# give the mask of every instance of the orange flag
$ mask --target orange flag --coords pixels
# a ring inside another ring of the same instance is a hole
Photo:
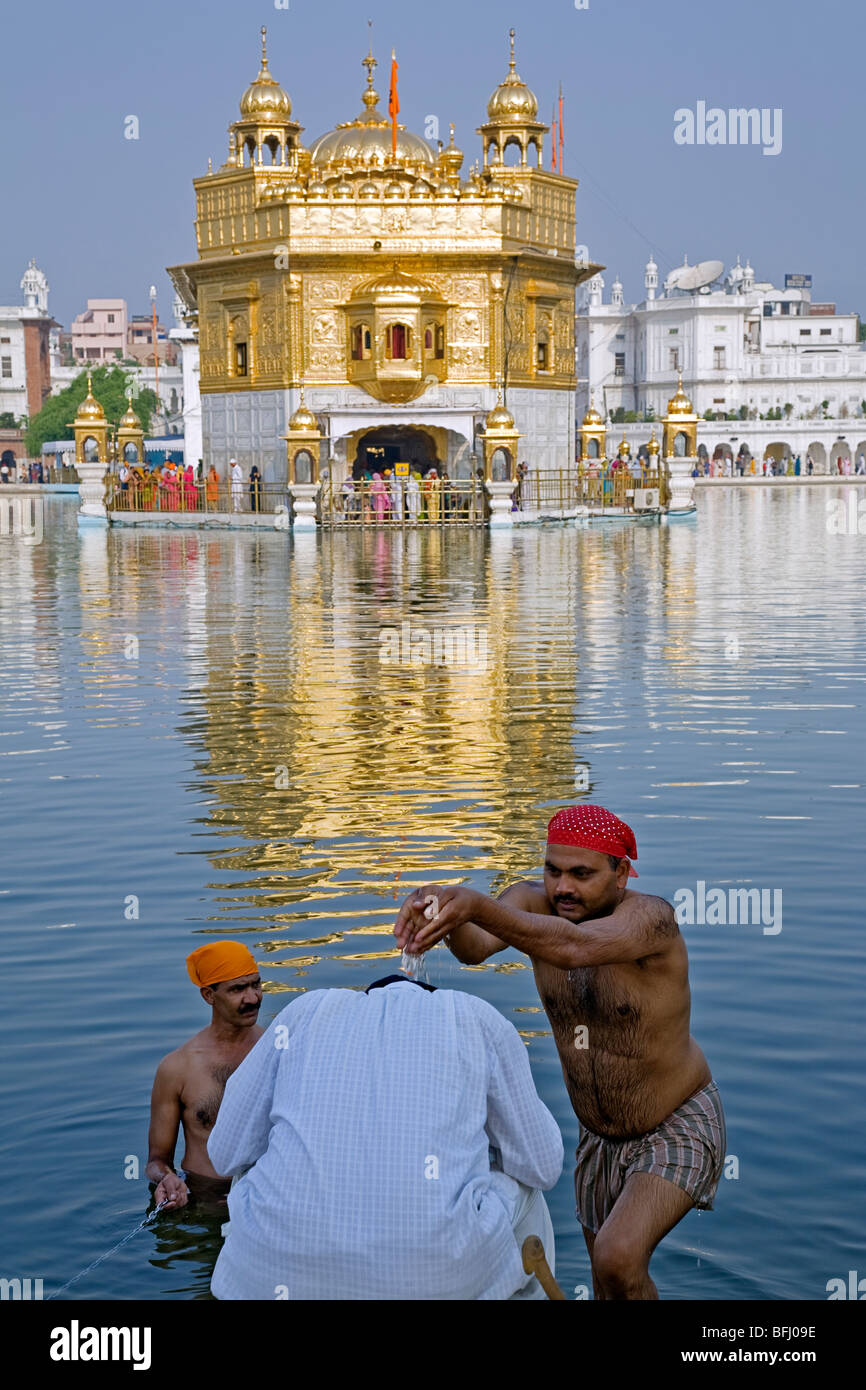
[[[558,167],[557,162],[557,121],[555,109],[552,118],[552,168],[555,173]]]
[[[400,109],[397,84],[398,80],[398,67],[394,50],[392,50],[392,62],[388,112],[392,122],[392,152],[395,159],[397,151],[397,119]]]
[[[564,134],[562,89],[560,83],[559,94],[559,122],[558,126],[559,144],[559,172],[564,174],[564,161],[563,157],[564,151]]]

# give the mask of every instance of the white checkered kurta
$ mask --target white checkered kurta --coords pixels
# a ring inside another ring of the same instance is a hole
[[[536,1094],[525,1047],[514,1027],[490,1005],[470,994],[443,989],[432,993],[401,980],[369,993],[332,988],[308,993],[285,1007],[230,1079],[207,1150],[218,1173],[232,1175],[252,1165],[229,1194],[230,1227],[213,1276],[212,1290],[219,1299],[506,1299],[526,1281],[511,1222],[521,1194],[513,1178],[532,1188],[551,1189],[562,1171],[563,1147],[557,1123]],[[490,1170],[489,1145],[499,1150],[503,1172]]]

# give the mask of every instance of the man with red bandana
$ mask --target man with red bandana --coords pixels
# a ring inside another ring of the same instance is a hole
[[[649,1271],[650,1256],[662,1238],[694,1207],[710,1210],[725,1160],[725,1124],[719,1094],[705,1057],[689,1032],[690,1006],[687,951],[669,902],[628,888],[638,850],[630,827],[601,806],[581,805],[561,809],[549,823],[543,881],[513,883],[496,899],[466,887],[430,886],[416,889],[402,905],[395,928],[397,943],[412,954],[427,950],[444,938],[457,959],[473,965],[510,946],[525,952],[532,961],[539,994],[552,1027],[570,1100],[582,1127],[575,1174],[576,1204],[590,1256],[595,1298],[639,1300],[659,1298]]]

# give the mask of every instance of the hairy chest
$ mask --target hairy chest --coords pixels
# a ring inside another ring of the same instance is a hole
[[[599,966],[595,967],[577,967],[568,971],[556,970],[548,967],[535,971],[539,993],[553,1028],[558,1032],[572,1031],[578,1024],[601,1030],[615,1030],[620,1037],[625,1030],[637,1031],[644,1018],[645,1004],[636,967]]]
[[[214,1063],[197,1067],[184,1086],[182,1097],[182,1105],[185,1122],[205,1130],[211,1130],[215,1124],[227,1081],[238,1064]]]

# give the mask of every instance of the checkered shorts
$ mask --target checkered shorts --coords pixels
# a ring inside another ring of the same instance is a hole
[[[714,1196],[722,1173],[725,1155],[726,1131],[724,1116],[717,1086],[712,1081],[687,1100],[653,1130],[635,1139],[615,1141],[584,1129],[576,1154],[575,1183],[576,1213],[583,1226],[592,1231],[600,1229],[622,1191],[628,1177],[635,1172],[648,1172],[665,1179],[686,1191],[699,1209],[712,1209]]]

